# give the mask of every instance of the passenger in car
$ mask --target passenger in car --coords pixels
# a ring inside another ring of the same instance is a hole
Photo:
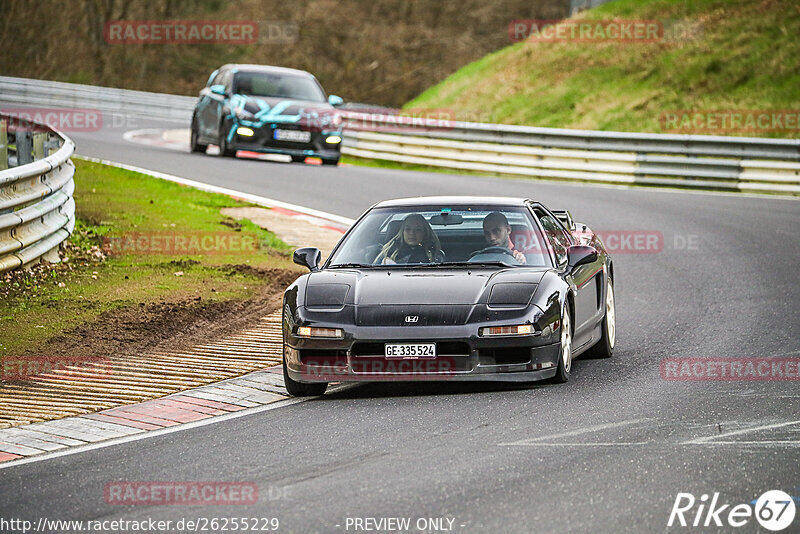
[[[377,264],[439,263],[445,260],[439,239],[426,219],[421,214],[409,214],[404,220],[396,235],[391,238],[383,247],[373,263]]]
[[[491,212],[483,219],[483,226],[484,236],[489,246],[503,247],[509,249],[516,260],[521,264],[527,264],[524,254],[515,248],[510,236],[512,229],[505,215],[500,212]]]

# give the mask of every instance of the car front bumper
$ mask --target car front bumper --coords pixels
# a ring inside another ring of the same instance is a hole
[[[294,157],[316,157],[326,160],[336,160],[340,158],[342,142],[336,143],[327,143],[326,139],[331,136],[342,137],[342,131],[310,131],[311,137],[308,142],[297,141],[286,141],[274,139],[274,130],[280,128],[280,124],[278,127],[265,126],[258,128],[250,128],[253,132],[253,136],[246,136],[233,132],[229,144],[231,149],[264,153],[288,155]],[[299,130],[297,127],[292,130]]]
[[[560,354],[560,343],[551,343],[552,339],[539,336],[514,336],[487,338],[467,334],[475,331],[475,327],[452,326],[444,329],[449,334],[462,334],[430,338],[430,331],[375,327],[357,328],[355,333],[342,340],[298,338],[289,334],[284,345],[284,359],[289,377],[300,383],[329,382],[424,381],[483,381],[528,382],[550,378],[555,375]],[[384,343],[437,343],[437,358],[386,358],[383,354]]]

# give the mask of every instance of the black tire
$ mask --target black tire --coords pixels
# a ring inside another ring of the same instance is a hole
[[[295,381],[289,377],[286,363],[284,358],[283,365],[283,375],[286,389],[289,395],[298,397],[311,396],[319,396],[324,394],[329,383],[324,382],[307,384]]]
[[[190,149],[192,153],[205,153],[208,146],[203,144],[199,143],[197,139],[198,138],[198,134],[196,126],[194,119],[191,126]]]
[[[561,325],[561,346],[556,373],[553,378],[553,382],[558,383],[564,383],[568,382],[570,375],[572,363],[572,332],[571,319],[568,307],[566,305],[562,314]],[[565,349],[568,351],[566,354]]]
[[[322,159],[323,166],[324,165],[337,166],[339,162],[339,158],[334,158],[336,159]]]
[[[303,163],[304,162],[307,156],[303,155],[304,156],[300,156],[293,155],[291,156],[291,160],[292,162],[296,162]]]
[[[220,128],[220,132],[218,141],[219,151],[219,155],[222,157],[235,157],[236,153],[236,150],[229,147],[227,142],[227,138],[225,124],[223,123]]]
[[[601,326],[601,339],[585,353],[587,358],[600,359],[610,358],[612,356],[616,340],[616,326],[615,297],[612,280],[608,277],[605,306],[605,312]]]

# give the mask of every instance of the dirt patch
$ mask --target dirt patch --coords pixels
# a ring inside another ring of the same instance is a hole
[[[245,265],[233,265],[225,268],[232,272],[246,272],[257,276],[264,281],[253,298],[242,301],[211,302],[199,298],[124,306],[101,314],[93,321],[51,339],[38,349],[27,351],[24,355],[61,355],[85,357],[117,356],[126,354],[139,355],[156,351],[172,351],[186,349],[196,344],[198,339],[213,339],[253,325],[261,318],[280,307],[283,292],[303,271],[286,269],[260,269]]]

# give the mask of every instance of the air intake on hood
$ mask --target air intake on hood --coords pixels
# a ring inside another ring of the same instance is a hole
[[[531,283],[515,282],[507,282],[505,283],[497,283],[493,285],[488,304],[493,307],[523,307],[528,305],[538,284]]]
[[[307,286],[306,293],[306,306],[310,308],[341,308],[344,304],[350,286],[347,284],[325,283],[327,284],[311,284]]]

